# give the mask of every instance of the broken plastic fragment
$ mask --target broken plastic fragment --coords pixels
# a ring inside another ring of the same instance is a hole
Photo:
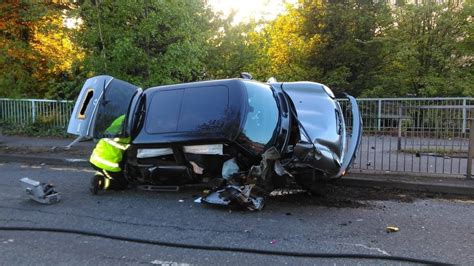
[[[61,194],[57,192],[52,184],[41,183],[26,177],[19,180],[23,188],[30,198],[35,201],[44,204],[51,204],[59,202],[60,198],[61,198]]]
[[[273,179],[275,172],[275,164],[278,159],[280,159],[280,154],[276,148],[273,146],[266,150],[262,155],[262,159],[259,166],[260,169],[255,169],[257,168],[252,169],[253,167],[250,170],[249,176],[256,177],[257,183],[259,186],[267,191],[272,191],[274,188]],[[259,173],[261,175],[254,176]]]
[[[204,170],[202,167],[201,167],[196,163],[192,161],[190,161],[190,163],[192,167],[194,173],[197,174],[202,175]]]
[[[232,176],[233,174],[238,173],[240,169],[236,162],[235,157],[224,162],[222,169],[222,177],[227,180],[229,180]]]
[[[274,169],[276,174],[280,176],[282,176],[287,172],[283,167],[281,164],[282,163],[278,160],[276,161],[275,162]]]
[[[390,226],[386,227],[386,232],[389,233],[398,232],[399,230],[399,228],[394,226]]]
[[[276,160],[275,163],[274,169],[276,174],[280,176],[287,175],[293,178],[294,176],[283,167],[280,160]]]

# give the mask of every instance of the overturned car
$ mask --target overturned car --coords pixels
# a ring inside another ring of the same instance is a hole
[[[349,102],[351,114],[351,134],[347,133],[342,109],[331,90],[324,85],[312,82],[275,82],[263,83],[244,78],[205,81],[154,87],[143,90],[129,83],[107,76],[96,76],[86,81],[76,102],[67,131],[84,139],[117,138],[130,138],[130,145],[123,157],[122,166],[124,176],[130,184],[145,185],[152,187],[171,186],[208,182],[214,188],[208,196],[202,198],[202,202],[226,205],[232,204],[241,205],[251,209],[261,209],[263,196],[274,189],[297,185],[310,190],[319,183],[345,175],[355,155],[361,136],[361,120],[356,100],[351,96],[345,95]],[[121,130],[111,133],[106,129],[119,116],[125,116]]]

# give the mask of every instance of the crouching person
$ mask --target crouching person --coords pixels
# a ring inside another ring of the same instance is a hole
[[[128,188],[128,183],[124,176],[122,169],[123,165],[122,161],[124,153],[129,148],[130,138],[101,138],[94,149],[89,160],[93,167],[96,171],[91,181],[90,190],[92,194],[97,194],[99,190],[122,190]],[[123,127],[123,123],[126,115],[122,115],[115,119],[112,123],[106,130],[106,133],[110,133],[111,135],[115,135],[119,134]]]

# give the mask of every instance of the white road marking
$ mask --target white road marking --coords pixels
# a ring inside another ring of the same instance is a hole
[[[65,171],[82,172],[86,172],[93,173],[96,171],[92,169],[80,169],[64,167],[60,168],[62,167],[51,167],[48,169],[56,171]]]
[[[190,264],[188,263],[184,263],[169,261],[154,260],[150,262],[150,263],[154,265],[169,266],[190,266]]]
[[[87,160],[85,159],[78,159],[70,158],[66,158],[65,161],[70,162],[87,162]]]
[[[366,245],[362,244],[357,244],[344,242],[340,242],[324,241],[324,242],[343,245],[348,245],[357,247],[361,247],[365,249],[372,250],[374,250],[380,253],[385,255],[390,256],[390,254],[386,251],[382,249],[375,247],[370,247]]]
[[[390,254],[386,251],[376,247],[369,247],[363,244],[351,244],[355,246],[364,248],[370,250],[374,250],[383,254],[386,255],[390,256]]]
[[[65,171],[80,172],[84,172],[93,173],[96,171],[94,170],[89,168],[81,167],[77,168],[73,167],[57,167],[47,166],[48,171],[49,170],[58,171]],[[21,167],[19,168],[26,169],[26,168],[33,169],[45,169],[44,167],[36,165],[32,165],[23,164],[19,166]],[[0,166],[3,166],[3,164],[0,164]]]

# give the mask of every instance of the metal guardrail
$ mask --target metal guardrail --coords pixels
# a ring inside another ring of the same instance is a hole
[[[469,145],[470,119],[474,119],[474,98],[395,98],[357,99],[363,122],[363,135],[358,153],[351,172],[376,173],[402,173],[422,175],[466,176],[472,167],[468,167],[468,152],[470,147],[474,157],[474,145]],[[28,99],[10,99],[0,98],[0,121],[18,124],[41,123],[66,128],[74,106],[74,101],[63,101]],[[345,100],[340,100],[349,129],[352,118]]]
[[[0,121],[21,125],[31,124],[32,123],[39,123],[59,127],[66,127],[69,121],[74,105],[73,101],[58,100],[60,101],[53,100],[33,99],[16,99],[0,98]]]
[[[358,99],[364,126],[363,136],[357,157],[354,161],[352,172],[373,173],[413,173],[418,175],[469,176],[468,170],[473,161],[467,158],[469,147],[470,119],[474,117],[474,98],[383,98],[381,99]],[[347,110],[347,101],[341,100],[341,105],[346,113],[346,119],[350,123],[350,114]]]

